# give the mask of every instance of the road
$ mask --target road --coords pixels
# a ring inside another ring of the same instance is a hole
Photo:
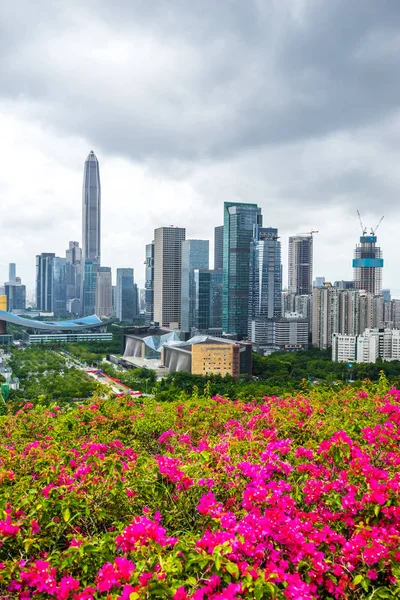
[[[64,358],[68,367],[74,367],[81,370],[86,372],[88,376],[92,377],[99,383],[106,385],[108,385],[115,394],[128,393],[130,389],[129,387],[121,383],[114,382],[107,374],[97,375],[99,374],[90,371],[90,367],[81,362],[76,358],[70,355],[63,352],[59,352],[53,351]],[[142,394],[143,396],[152,397],[150,394]]]

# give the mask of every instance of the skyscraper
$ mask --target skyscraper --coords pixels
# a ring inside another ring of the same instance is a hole
[[[93,151],[91,151],[86,159],[84,167],[83,188],[83,203],[82,226],[82,252],[83,262],[90,260],[100,265],[101,225],[101,192],[99,168],[99,163]]]
[[[360,243],[355,247],[353,263],[354,275],[354,285],[355,289],[362,290],[376,295],[380,295],[382,290],[382,270],[384,262],[382,256],[381,248],[376,246],[377,238],[371,231],[371,235],[362,235],[360,238]]]
[[[67,302],[66,293],[66,258],[55,257],[53,264],[53,285],[52,310],[55,316],[66,316],[66,306]]]
[[[154,235],[154,321],[159,322],[161,326],[167,326],[179,327],[181,315],[181,271],[182,241],[185,241],[186,230],[182,228],[170,226],[171,227],[161,227],[155,230]]]
[[[312,235],[298,235],[289,238],[288,274],[288,289],[290,293],[301,295],[311,295],[313,292],[312,278],[313,264],[313,239]]]
[[[96,294],[96,300],[95,313],[99,318],[111,316],[113,311],[112,302],[112,275],[110,267],[98,267],[97,271]]]
[[[222,289],[223,273],[222,269],[211,270],[207,269],[194,269],[195,299],[193,326],[197,331],[205,333],[211,329],[222,329]]]
[[[11,312],[19,310],[25,310],[26,306],[26,286],[21,284],[21,279],[16,277],[14,281],[6,282],[4,287],[7,300],[7,310]]]
[[[40,311],[49,312],[53,312],[53,290],[54,268],[55,253],[43,253],[36,256],[36,308]]]
[[[209,240],[186,240],[182,242],[181,289],[181,329],[189,333],[194,325],[195,297],[195,290],[194,269],[208,269],[209,265]]]
[[[80,304],[81,293],[82,273],[82,251],[77,241],[69,241],[69,247],[66,251],[66,290],[67,306],[73,306],[75,312],[77,309],[77,302],[71,303],[70,301],[79,299]]]
[[[146,318],[149,322],[153,321],[154,317],[154,241],[152,241],[151,244],[147,244],[145,250],[146,254],[145,255],[145,308]]]
[[[9,263],[9,282],[11,282],[15,281],[16,277],[16,264],[14,263]]]
[[[250,245],[253,235],[253,225],[262,225],[261,209],[255,204],[236,203],[224,202],[224,237],[223,266],[223,314],[222,325],[224,332],[235,334],[244,338],[247,334],[248,313],[249,279]]]
[[[99,267],[98,263],[91,261],[85,261],[83,266],[82,287],[82,314],[86,316],[93,315],[96,311],[96,297],[97,275],[97,271]]]
[[[224,233],[224,229],[223,225],[214,228],[214,270],[219,269],[223,269],[223,249]]]
[[[137,289],[134,282],[134,269],[130,268],[118,268],[117,273],[116,298],[115,305],[116,317],[119,321],[132,322],[139,316],[139,312],[137,302]]]
[[[281,245],[278,236],[278,230],[274,228],[261,228],[255,224],[253,238],[250,245],[249,289],[248,320],[248,334],[254,342],[258,343],[264,341],[255,339],[253,333],[257,330],[257,325],[271,319],[281,317],[282,305],[281,298],[282,286]]]

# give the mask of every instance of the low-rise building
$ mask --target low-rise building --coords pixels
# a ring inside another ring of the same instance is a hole
[[[375,363],[379,357],[384,361],[400,360],[400,330],[386,329],[376,329],[366,329],[362,335],[348,335],[336,333],[332,335],[332,361],[339,362]]]

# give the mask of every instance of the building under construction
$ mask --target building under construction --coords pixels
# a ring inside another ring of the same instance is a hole
[[[362,233],[360,237],[360,241],[357,245],[354,254],[353,264],[354,274],[354,288],[358,290],[364,290],[369,293],[376,295],[381,295],[382,289],[382,270],[384,263],[381,248],[376,245],[377,241],[376,232],[383,218],[379,221],[378,225],[367,234],[367,230],[363,225],[358,211]]]

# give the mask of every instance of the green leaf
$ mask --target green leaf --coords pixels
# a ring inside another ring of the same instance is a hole
[[[236,578],[240,577],[239,576],[239,569],[237,565],[231,562],[229,562],[228,564],[227,562],[226,568],[229,573]]]
[[[68,507],[64,510],[63,514],[63,518],[65,522],[68,522],[71,516],[70,509]]]
[[[355,576],[353,580],[353,584],[356,585],[360,584],[362,582],[363,578],[364,577],[360,574],[359,574]]]

